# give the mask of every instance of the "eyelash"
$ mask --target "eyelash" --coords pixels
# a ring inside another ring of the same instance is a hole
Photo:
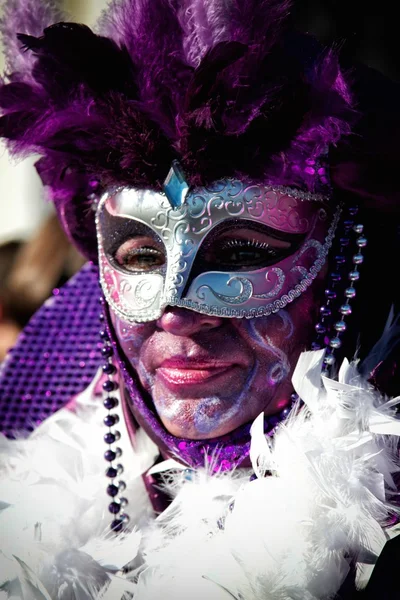
[[[222,242],[221,247],[222,250],[233,248],[249,248],[259,250],[268,250],[272,254],[278,254],[275,248],[271,247],[269,243],[265,242],[260,242],[259,240],[251,239],[246,239],[248,240],[238,238],[236,239],[229,240]]]
[[[161,254],[161,251],[155,248],[149,247],[140,247],[138,248],[128,249],[124,257],[124,258],[127,257],[141,255],[146,254],[146,255],[150,254],[159,255]]]
[[[133,267],[129,268],[131,261],[136,260],[134,259],[140,260],[140,257],[144,257],[149,258],[151,255],[155,260],[159,259],[161,262],[157,265],[152,265],[152,267],[158,268],[162,266],[163,260],[163,253],[159,250],[155,248],[147,246],[142,247],[129,249],[122,254],[122,256],[118,256],[118,252],[114,255],[114,259],[117,264],[130,270],[139,270],[139,271],[143,270],[136,265],[136,269]]]

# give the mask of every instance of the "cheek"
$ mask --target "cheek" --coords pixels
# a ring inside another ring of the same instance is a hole
[[[251,344],[255,355],[258,373],[258,378],[262,374],[263,385],[266,383],[271,387],[278,385],[287,377],[290,371],[290,363],[288,355],[288,350],[295,331],[293,322],[287,311],[281,310],[277,314],[262,318],[251,319],[246,324],[247,333],[251,340]]]
[[[275,388],[289,378],[301,351],[309,349],[311,344],[315,337],[314,326],[317,321],[321,288],[323,277],[322,277],[295,301],[277,313],[266,317],[261,317],[243,321],[238,324],[238,334],[247,339],[247,343],[252,349],[255,360],[255,379],[256,385],[267,385],[271,388]]]
[[[155,327],[154,323],[138,323],[130,324],[123,321],[113,314],[112,315],[112,320],[115,330],[117,338],[126,356],[133,366],[136,366],[140,357],[140,353],[144,343],[154,331]]]

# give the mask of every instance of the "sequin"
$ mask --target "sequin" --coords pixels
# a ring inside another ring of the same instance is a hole
[[[0,396],[1,418],[0,429],[7,437],[13,437],[15,431],[32,431],[32,423],[38,425],[52,413],[61,408],[75,395],[81,392],[93,378],[101,362],[100,352],[97,346],[98,338],[98,298],[99,292],[98,271],[95,266],[88,264],[64,286],[53,291],[53,297],[41,307],[31,320],[12,351],[2,365],[2,374],[0,380]],[[88,345],[91,349],[89,354],[86,348]]]

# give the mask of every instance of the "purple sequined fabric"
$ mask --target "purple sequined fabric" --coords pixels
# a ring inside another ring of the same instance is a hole
[[[10,438],[16,433],[31,431],[52,413],[61,408],[74,396],[86,388],[93,378],[101,362],[100,350],[102,345],[99,339],[99,299],[98,268],[88,263],[62,288],[53,290],[53,295],[36,313],[25,328],[8,357],[2,365],[0,380],[0,430]]]

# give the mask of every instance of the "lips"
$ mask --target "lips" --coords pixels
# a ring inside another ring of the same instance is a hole
[[[169,388],[178,388],[192,386],[200,386],[214,381],[216,378],[229,373],[239,365],[231,362],[214,360],[207,360],[188,358],[175,357],[163,361],[159,368],[156,370],[157,374]]]

